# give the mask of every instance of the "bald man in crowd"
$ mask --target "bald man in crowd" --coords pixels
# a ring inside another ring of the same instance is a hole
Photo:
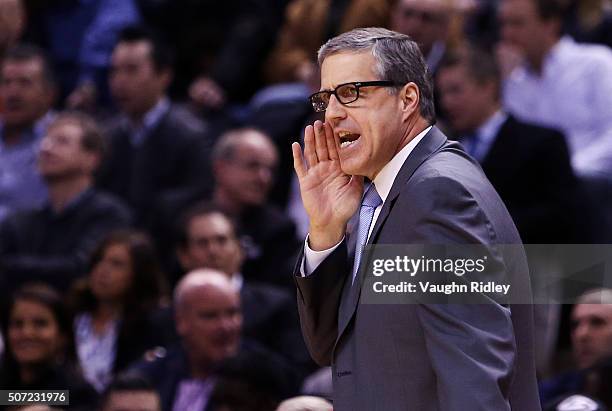
[[[184,272],[204,268],[210,268],[222,271],[239,289],[242,306],[244,336],[251,338],[277,354],[281,355],[303,372],[311,372],[314,365],[307,352],[299,327],[295,298],[293,294],[282,288],[259,282],[245,282],[242,273],[245,251],[239,240],[234,223],[220,208],[208,203],[203,203],[193,207],[183,216],[177,250],[178,259]]]
[[[208,410],[211,393],[217,384],[219,372],[226,361],[235,358],[238,354],[251,353],[266,357],[267,361],[286,377],[292,375],[283,360],[250,342],[242,341],[241,335],[243,319],[241,311],[240,293],[232,279],[220,271],[209,269],[199,269],[190,272],[181,279],[174,290],[175,323],[180,342],[177,346],[169,348],[166,353],[159,352],[156,359],[135,365],[134,371],[141,373],[150,379],[160,394],[163,411],[183,410],[196,411]]]
[[[211,269],[202,269],[187,273],[174,289],[175,326],[181,342],[178,346],[169,349],[167,353],[150,362],[137,365],[135,369],[150,378],[160,394],[163,410],[205,410],[215,382],[214,374],[218,365],[225,360],[237,354],[239,349],[242,324],[239,293],[234,283],[224,273]]]

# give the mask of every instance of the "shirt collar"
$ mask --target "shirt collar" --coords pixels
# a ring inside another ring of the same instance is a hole
[[[128,119],[126,118],[127,123],[131,130],[131,140],[134,145],[140,145],[145,139],[150,130],[151,130],[159,123],[170,107],[170,100],[166,97],[162,97],[143,117],[141,124],[136,124]]]
[[[551,48],[546,54],[543,58],[542,69],[542,76],[544,73],[544,69],[552,64],[565,54],[565,51],[573,46],[576,42],[569,36],[565,35],[560,38]],[[533,75],[535,71],[532,66],[528,64],[524,64],[525,70]]]
[[[48,213],[57,218],[59,218],[72,210],[78,208],[81,203],[91,194],[92,194],[94,189],[91,187],[89,187],[84,190],[71,199],[59,213],[56,213],[50,203],[47,203],[46,209]]]
[[[170,105],[169,101],[167,97],[162,97],[156,104],[153,108],[152,108],[144,115],[142,123],[142,127],[149,129],[156,125],[168,109]]]
[[[489,143],[495,138],[504,122],[507,120],[508,116],[505,112],[501,110],[497,110],[494,114],[487,119],[476,131],[478,138],[479,142],[484,142]]]
[[[383,202],[385,201],[402,166],[410,154],[427,133],[431,130],[432,126],[429,126],[415,137],[392,158],[382,169],[374,179],[375,187]]]
[[[236,272],[231,278],[231,281],[234,286],[239,290],[241,290],[244,283],[244,279],[241,273],[240,272]]]
[[[17,145],[17,146],[30,144],[34,141],[39,140],[46,132],[46,130],[49,125],[55,118],[57,114],[53,111],[50,110],[36,121],[31,127],[25,130],[22,134],[21,141]],[[2,136],[3,134],[4,124],[0,119],[0,149],[4,147],[4,144]]]
[[[44,135],[49,125],[54,121],[57,116],[57,112],[50,110],[44,115],[36,121],[33,127],[34,134],[39,137]]]

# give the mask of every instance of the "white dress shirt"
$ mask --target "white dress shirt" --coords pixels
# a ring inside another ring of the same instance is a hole
[[[513,71],[505,82],[503,97],[505,108],[521,120],[560,130],[565,134],[575,170],[582,174],[604,173],[609,175],[612,170],[612,52],[608,47],[575,43],[570,37],[562,37],[544,58],[541,73],[536,73],[525,64]]]
[[[401,168],[410,154],[427,133],[431,130],[432,126],[429,126],[415,137],[404,147],[385,165],[374,179],[374,183],[377,191],[383,201],[375,210],[373,218],[369,230],[368,239],[372,232],[384,203]],[[338,246],[344,238],[336,245],[326,250],[319,251],[315,251],[310,248],[308,242],[308,235],[305,240],[304,259],[301,266],[301,275],[305,276],[313,272],[327,256],[331,254]]]

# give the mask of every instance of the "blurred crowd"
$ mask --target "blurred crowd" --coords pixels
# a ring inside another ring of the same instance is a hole
[[[318,118],[307,98],[320,87],[316,51],[328,38],[357,27],[382,26],[407,34],[417,42],[427,62],[435,88],[437,124],[477,159],[510,211],[525,244],[576,244],[611,243],[612,223],[612,4],[605,0],[134,0],[0,0],[0,213],[1,389],[70,389],[70,410],[222,411],[331,410],[331,371],[312,362],[301,335],[291,274],[308,228],[292,166],[290,143],[301,140],[304,126]],[[612,290],[584,290],[575,305],[536,307],[537,355],[542,404],[549,411],[587,403],[594,410],[612,410]]]

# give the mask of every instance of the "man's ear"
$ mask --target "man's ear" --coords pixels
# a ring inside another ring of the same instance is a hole
[[[186,272],[192,269],[193,265],[187,249],[187,247],[179,246],[177,247],[176,248],[176,255],[179,263],[182,269]]]
[[[492,101],[496,102],[499,100],[500,96],[500,86],[496,81],[492,80],[485,80],[480,85],[490,97]]]
[[[178,313],[179,308],[176,308],[174,319],[175,325],[176,330],[179,337],[183,337],[186,333],[186,321],[183,317],[183,314]]]
[[[170,85],[172,81],[174,76],[174,71],[170,68],[165,68],[159,73],[162,77],[162,83],[164,87],[164,89],[167,89]]]
[[[218,181],[220,176],[224,174],[225,162],[220,159],[216,159],[218,160],[213,160],[212,164],[213,176],[214,177],[216,181]]]
[[[419,107],[420,97],[420,92],[416,84],[411,82],[403,86],[399,91],[401,99],[402,117],[404,121],[408,120],[413,114],[418,111]]]
[[[85,151],[84,156],[85,154],[85,161],[88,173],[92,175],[94,175],[100,166],[101,164],[101,155],[98,153]]]

